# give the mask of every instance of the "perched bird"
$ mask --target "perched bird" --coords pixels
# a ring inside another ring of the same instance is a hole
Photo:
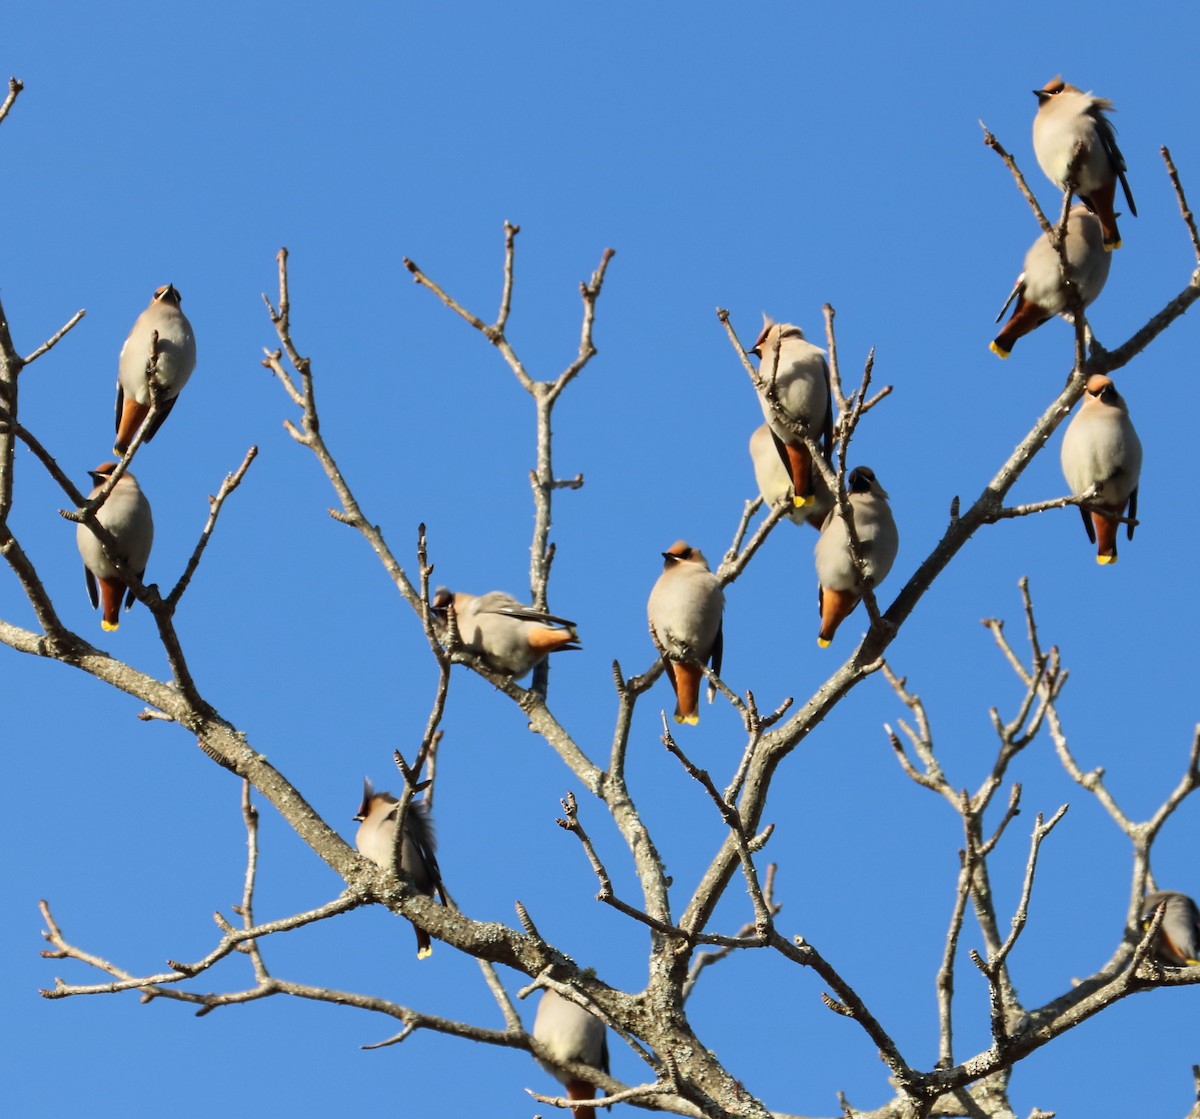
[[[1157,891],[1147,896],[1143,905],[1142,920],[1145,926],[1149,925],[1158,906],[1165,904],[1166,908],[1153,948],[1156,957],[1161,963],[1175,967],[1200,965],[1200,909],[1191,897],[1177,891]]]
[[[116,438],[113,454],[123,455],[150,410],[151,398],[147,369],[153,353],[157,354],[156,379],[161,387],[160,409],[145,436],[145,442],[149,442],[172,410],[179,394],[193,372],[196,362],[196,343],[190,322],[181,310],[181,295],[171,284],[158,288],[147,309],[139,315],[121,349],[116,400]]]
[[[556,1061],[582,1063],[609,1073],[609,1059],[605,1025],[588,1011],[547,988],[541,998],[535,1018],[533,1037],[550,1051]],[[597,1087],[587,1081],[575,1079],[555,1066],[538,1058],[543,1068],[565,1086],[568,1100],[595,1100]],[[572,1108],[573,1119],[594,1119],[597,1110],[591,1108]]]
[[[759,377],[774,387],[778,405],[784,419],[805,427],[813,439],[820,439],[825,460],[829,461],[832,445],[832,412],[829,370],[822,350],[806,340],[800,328],[792,324],[778,324],[765,314],[763,328],[750,352],[760,357]],[[778,453],[791,481],[795,506],[803,508],[814,502],[813,470],[809,448],[789,430],[766,395],[760,391],[759,398],[764,416],[774,438]]]
[[[1015,299],[1016,306],[1010,319],[989,346],[1001,358],[1008,358],[1016,341],[1059,313],[1070,320],[1071,299],[1063,282],[1060,257],[1044,232],[1033,244],[1026,254],[1023,270],[996,321],[1001,319]],[[1083,307],[1090,305],[1102,291],[1109,275],[1111,256],[1104,250],[1102,228],[1099,220],[1081,204],[1070,209],[1066,231],[1066,251],[1069,278],[1076,288]]]
[[[441,616],[453,601],[458,630],[465,648],[480,655],[493,670],[521,678],[550,653],[581,648],[574,623],[522,604],[509,594],[495,590],[480,596],[452,592],[440,586],[435,592],[431,606]]]
[[[1112,102],[1083,91],[1056,76],[1041,89],[1032,91],[1039,100],[1033,126],[1033,145],[1039,165],[1051,181],[1064,191],[1070,187],[1098,218],[1103,228],[1103,249],[1109,251],[1122,247],[1114,210],[1116,183],[1119,179],[1131,213],[1136,217],[1137,212],[1125,174],[1126,164],[1116,142],[1114,129],[1104,112],[1113,110]],[[1081,143],[1082,150],[1072,184],[1068,182],[1071,163]]]
[[[858,604],[860,597],[846,525],[836,508],[828,515],[815,548],[815,556],[819,587],[819,610],[822,621],[817,643],[823,648],[829,646],[839,626]],[[898,531],[884,491],[871,468],[860,466],[851,471],[846,480],[847,495],[852,509],[866,577],[873,588],[889,574],[898,550]]]
[[[698,724],[698,697],[703,673],[700,665],[711,662],[713,673],[720,674],[723,650],[722,619],[724,596],[717,578],[710,570],[704,554],[680,540],[663,553],[664,569],[651,591],[647,607],[650,627],[662,655],[665,670],[677,697],[674,719],[676,723]]]
[[[141,581],[145,571],[153,542],[153,521],[149,503],[132,474],[127,472],[121,476],[105,501],[96,512],[96,519],[115,539],[119,560]],[[103,602],[102,627],[106,632],[118,630],[121,601],[129,585],[88,525],[82,522],[77,525],[77,545],[84,564],[87,590],[94,609]],[[88,499],[94,498],[118,465],[107,461],[89,473],[94,485]],[[126,602],[126,611],[131,607],[135,597],[130,589]]]
[[[749,441],[749,449],[760,494],[767,505],[772,506],[793,493],[793,483],[780,455],[770,427],[765,423],[756,428]],[[810,471],[814,502],[802,508],[793,506],[787,515],[796,524],[807,522],[819,531],[834,502],[833,496],[818,469]]]
[[[1089,540],[1097,545],[1097,563],[1104,565],[1116,563],[1119,520],[1128,511],[1127,538],[1132,541],[1137,513],[1139,479],[1142,460],[1142,446],[1129,416],[1125,402],[1110,379],[1102,374],[1093,374],[1088,379],[1081,405],[1065,432],[1061,449],[1062,470],[1072,493],[1078,497],[1096,485],[1097,493],[1088,503],[1090,510],[1080,505],[1080,511]]]
[[[405,812],[400,869],[418,891],[430,898],[437,894],[444,905],[446,900],[436,856],[436,842],[432,823],[424,800],[411,800]],[[370,779],[365,779],[362,802],[354,819],[361,822],[354,841],[358,852],[382,868],[396,870],[396,825],[399,811],[397,798],[388,792],[374,792]],[[420,960],[433,953],[429,935],[414,925]]]

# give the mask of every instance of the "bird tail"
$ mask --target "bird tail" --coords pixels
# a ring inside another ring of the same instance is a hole
[[[1080,198],[1095,215],[1101,224],[1103,235],[1103,247],[1105,252],[1110,252],[1121,247],[1121,240],[1114,210],[1115,200],[1116,179]]]
[[[1008,357],[1018,339],[1031,332],[1050,318],[1041,307],[1025,300],[1023,296],[1019,296],[1016,307],[1013,314],[989,347],[992,351],[1002,358]]]
[[[593,1100],[596,1096],[596,1087],[582,1080],[571,1080],[566,1084],[567,1098],[573,1101]],[[596,1108],[572,1108],[572,1116],[576,1119],[595,1119]]]
[[[1092,519],[1096,535],[1097,547],[1097,563],[1104,565],[1109,565],[1117,563],[1117,533],[1119,522],[1099,512],[1092,512]]]
[[[819,647],[827,648],[831,643],[840,625],[858,604],[858,596],[852,591],[831,590],[821,587],[819,591],[819,599],[821,619],[821,626],[818,638]]]
[[[703,675],[699,665],[672,663],[672,681],[677,697],[677,703],[673,720],[678,724],[696,725],[699,720],[698,715],[700,684]]]

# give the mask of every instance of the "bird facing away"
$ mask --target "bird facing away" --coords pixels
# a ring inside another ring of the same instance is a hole
[[[151,398],[147,369],[153,353],[157,352],[156,379],[161,387],[159,411],[143,439],[148,443],[169,415],[180,392],[192,374],[196,363],[196,343],[190,322],[181,310],[181,294],[169,283],[157,289],[148,307],[139,315],[121,349],[116,400],[116,438],[113,454],[123,455],[150,410]]]
[[[1072,186],[1075,193],[1098,218],[1103,228],[1103,249],[1109,251],[1122,247],[1114,210],[1116,182],[1119,178],[1131,214],[1138,214],[1125,175],[1126,165],[1115,139],[1115,130],[1104,112],[1113,110],[1112,102],[1083,91],[1056,76],[1041,89],[1033,91],[1039,102],[1033,125],[1033,145],[1039,165],[1048,178],[1063,191]],[[1072,185],[1068,183],[1071,163],[1081,144],[1082,148]]]
[[[1081,405],[1065,431],[1061,449],[1061,465],[1066,480],[1073,494],[1078,496],[1097,486],[1097,493],[1088,503],[1089,508],[1079,507],[1089,540],[1097,545],[1097,563],[1104,565],[1117,563],[1117,535],[1121,517],[1128,511],[1127,538],[1132,541],[1137,513],[1139,479],[1142,460],[1142,446],[1129,416],[1125,402],[1108,376],[1093,374],[1088,379]]]
[[[1007,358],[1018,339],[1031,332],[1054,316],[1061,314],[1070,321],[1071,297],[1063,281],[1060,257],[1043,232],[1026,253],[1023,270],[996,321],[1001,319],[1015,299],[1016,303],[1012,316],[989,346],[1000,358]],[[1102,227],[1099,220],[1081,204],[1070,209],[1066,231],[1066,251],[1069,278],[1076,288],[1083,307],[1089,306],[1102,291],[1109,275],[1111,255],[1104,251]]]
[[[144,575],[153,542],[153,521],[149,503],[132,474],[126,472],[119,479],[106,500],[96,513],[97,520],[115,539],[119,559],[140,581]],[[77,546],[84,563],[87,590],[93,609],[103,603],[102,628],[106,631],[118,630],[121,601],[129,586],[97,537],[87,525],[81,522],[77,526]],[[89,473],[94,485],[88,499],[94,498],[116,468],[116,462],[105,462]],[[127,611],[135,597],[130,589],[125,606]]]
[[[577,1062],[609,1073],[609,1059],[605,1025],[588,1011],[547,988],[541,998],[535,1018],[532,1037],[548,1049],[557,1062]],[[546,1071],[565,1086],[568,1100],[595,1100],[597,1087],[587,1081],[576,1079],[555,1066],[538,1058],[539,1062]],[[573,1119],[594,1119],[597,1110],[591,1108],[572,1108]]]
[[[720,675],[723,650],[722,619],[724,596],[717,577],[713,575],[703,554],[680,539],[663,553],[664,569],[651,591],[647,609],[651,631],[660,650],[666,672],[677,698],[674,722],[693,725],[698,724],[698,698],[703,674],[701,665],[710,662],[714,673]]]
[[[453,593],[443,587],[438,587],[430,604],[434,612],[444,616],[447,607],[453,602],[458,630],[464,647],[481,656],[490,668],[517,678],[523,677],[551,652],[581,649],[575,623],[522,604],[508,593],[493,591],[477,597],[463,592]]]
[[[812,438],[820,440],[825,461],[829,462],[832,445],[832,413],[829,369],[822,350],[806,340],[800,328],[792,324],[778,324],[765,314],[763,328],[750,352],[760,357],[759,371],[761,379],[773,387],[783,419],[806,428]],[[768,397],[760,391],[759,397],[763,413],[774,439],[778,454],[792,482],[794,506],[803,508],[815,502],[810,449],[782,421]]]
[[[840,625],[858,604],[860,596],[846,525],[835,507],[828,516],[814,550],[819,587],[819,609],[821,621],[818,643],[822,648],[828,647]],[[897,528],[884,491],[871,468],[860,466],[851,471],[846,480],[847,495],[853,512],[866,578],[872,587],[877,586],[889,573],[897,554],[899,541]]]
[[[1147,896],[1143,905],[1142,920],[1145,926],[1149,925],[1158,906],[1165,903],[1166,908],[1160,928],[1153,946],[1154,955],[1161,963],[1175,967],[1200,965],[1200,911],[1192,898],[1182,893],[1174,891],[1157,891]]]
[[[402,872],[419,892],[431,898],[437,893],[444,905],[446,900],[436,856],[436,841],[432,823],[424,800],[411,800],[405,813],[400,865]],[[363,800],[354,819],[361,822],[354,841],[358,852],[382,868],[396,870],[396,826],[399,810],[399,799],[387,792],[375,793],[368,778],[364,783]],[[427,933],[414,925],[420,960],[432,954],[430,938]]]
[[[756,428],[749,441],[749,450],[760,494],[767,505],[772,507],[785,497],[790,497],[793,492],[793,483],[780,455],[769,425],[765,423]],[[833,503],[833,497],[820,471],[815,469],[810,473],[814,502],[800,509],[789,501],[792,507],[786,515],[796,524],[807,522],[819,531]]]

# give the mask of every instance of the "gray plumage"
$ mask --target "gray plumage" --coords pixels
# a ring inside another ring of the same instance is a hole
[[[819,440],[830,414],[829,372],[824,351],[806,339],[800,327],[789,323],[776,323],[764,314],[764,328],[753,350],[760,358],[759,372],[763,380],[775,386],[779,404],[787,419],[805,425],[814,439]],[[764,418],[775,434],[786,442],[794,438],[790,430],[780,422],[766,396],[760,392],[759,399]]]
[[[723,653],[722,620],[724,597],[717,577],[710,571],[704,554],[680,540],[664,553],[664,569],[651,591],[647,607],[648,619],[657,643],[663,651],[666,670],[677,697],[675,722],[693,724],[697,722],[699,685],[703,675],[699,665],[711,661],[714,673],[720,674]]]
[[[1116,142],[1115,131],[1105,112],[1114,110],[1111,101],[1087,93],[1057,77],[1040,90],[1033,91],[1039,102],[1033,125],[1033,144],[1039,167],[1060,190],[1067,190],[1071,162],[1081,144],[1082,149],[1074,176],[1074,191],[1096,214],[1104,230],[1104,244],[1110,249],[1121,247],[1114,210],[1115,186],[1119,179],[1131,213],[1135,216],[1137,212],[1125,174],[1126,164]]]
[[[808,446],[793,431],[790,425],[797,425],[819,444],[824,458],[829,461],[832,445],[832,410],[829,368],[822,350],[805,339],[801,328],[791,323],[777,324],[765,313],[763,329],[750,352],[760,357],[759,375],[770,391],[758,390],[760,406],[774,439],[780,459],[792,481],[795,505],[803,507],[812,503],[814,471]]]
[[[854,514],[854,522],[867,579],[877,587],[890,571],[898,552],[898,530],[884,490],[870,468],[861,466],[851,471],[846,482],[847,496]],[[858,586],[845,522],[835,508],[828,515],[814,550],[815,562],[819,586],[819,605],[822,623],[818,641],[823,647],[830,643],[838,626],[852,612],[859,599]]]
[[[437,892],[444,905],[446,900],[436,856],[436,838],[426,804],[423,800],[411,800],[405,813],[400,862],[404,877],[408,878],[419,892],[431,898]],[[389,792],[375,793],[369,780],[365,780],[363,800],[354,819],[361,822],[354,841],[358,852],[382,868],[396,870],[396,829],[399,813],[399,800]],[[418,944],[418,958],[424,958],[432,952],[428,935],[414,926]]]
[[[432,601],[433,609],[442,615],[453,601],[458,630],[464,647],[482,657],[493,670],[521,678],[551,652],[580,649],[575,623],[523,604],[505,592],[495,591],[477,596],[438,587]]]
[[[1015,299],[1016,306],[1010,319],[991,345],[991,349],[1001,357],[1007,357],[1016,341],[1056,315],[1069,316],[1068,288],[1063,284],[1060,260],[1047,235],[1042,233],[1026,253],[1024,268],[997,319],[999,322]],[[1082,205],[1076,205],[1070,210],[1066,232],[1066,253],[1069,276],[1076,287],[1083,307],[1089,306],[1104,288],[1111,267],[1111,254],[1104,251],[1102,230],[1099,220]]]
[[[755,429],[749,440],[749,450],[759,491],[765,503],[772,507],[792,492],[792,481],[780,455],[769,425],[765,423]],[[790,508],[787,515],[795,524],[809,523],[819,531],[833,504],[833,497],[820,472],[814,468],[811,479],[814,501],[811,505]]]
[[[96,515],[97,520],[115,539],[120,558],[131,572],[141,579],[144,574],[152,547],[154,530],[150,505],[133,475],[126,471],[121,477]],[[127,588],[127,584],[95,535],[85,523],[78,523],[76,532],[77,546],[84,564],[86,585],[93,608],[103,603],[102,627],[107,631],[117,630],[119,623],[119,609]],[[118,465],[109,461],[89,473],[95,485],[88,497],[93,499]],[[126,600],[126,610],[132,605],[134,599],[131,591]]]
[[[1081,495],[1095,485],[1100,488],[1089,504],[1096,508],[1093,514],[1081,508],[1085,528],[1093,543],[1099,542],[1098,562],[1115,563],[1117,522],[1105,517],[1102,510],[1121,517],[1128,506],[1132,517],[1136,518],[1138,489],[1143,452],[1124,400],[1108,377],[1094,373],[1089,379],[1079,408],[1065,431],[1061,448],[1061,465],[1067,483],[1074,495]],[[1127,538],[1132,539],[1134,526],[1129,524]]]
[[[590,1012],[547,988],[543,993],[536,1014],[532,1035],[559,1062],[572,1062],[584,1064],[609,1073],[609,1058],[605,1025]],[[589,1083],[575,1079],[555,1065],[537,1058],[546,1071],[566,1087],[570,1099],[594,1099],[596,1088]],[[572,1109],[575,1116],[595,1116],[595,1109]]]
[[[1166,908],[1160,928],[1153,947],[1159,961],[1169,966],[1192,966],[1200,964],[1200,909],[1191,897],[1176,891],[1157,891],[1147,896],[1143,905],[1142,920],[1146,926],[1150,923],[1158,906],[1165,903]]]
[[[145,436],[145,442],[149,442],[170,413],[180,392],[192,374],[196,363],[196,344],[191,324],[181,309],[181,295],[169,284],[158,289],[147,308],[137,318],[120,351],[116,406],[117,437],[113,452],[122,455],[149,411],[151,400],[147,370],[153,347],[157,353],[156,378],[162,389],[159,413]]]

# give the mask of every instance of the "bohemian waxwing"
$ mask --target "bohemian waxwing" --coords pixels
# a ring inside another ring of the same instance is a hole
[[[609,1059],[605,1025],[588,1011],[547,988],[543,994],[536,1013],[532,1037],[549,1050],[556,1062],[575,1062],[609,1072]],[[587,1081],[575,1079],[554,1065],[539,1058],[539,1062],[546,1071],[565,1086],[568,1100],[591,1100],[596,1098],[596,1087]],[[596,1119],[596,1108],[572,1108],[573,1119]]]
[[[1094,373],[1088,380],[1082,403],[1065,432],[1061,449],[1061,464],[1068,486],[1077,497],[1096,484],[1099,492],[1088,502],[1091,512],[1080,505],[1080,511],[1089,540],[1097,544],[1097,563],[1104,565],[1117,563],[1117,528],[1128,504],[1127,539],[1132,540],[1137,512],[1139,478],[1142,460],[1142,446],[1128,414],[1125,402],[1109,377]]]
[[[507,593],[495,591],[479,596],[452,592],[440,586],[435,592],[431,605],[434,612],[442,616],[453,601],[458,630],[464,647],[482,657],[493,670],[521,678],[550,653],[581,648],[574,623],[524,605]]]
[[[814,440],[820,440],[825,460],[829,461],[832,445],[832,412],[829,371],[823,350],[806,340],[800,328],[792,324],[778,324],[765,314],[763,328],[750,352],[760,357],[759,374],[764,381],[775,386],[778,403],[785,419],[805,427]],[[803,508],[815,502],[810,450],[781,421],[767,397],[760,392],[760,406],[774,438],[778,453],[792,483],[794,505]]]
[[[817,643],[823,648],[829,646],[840,624],[857,606],[860,596],[845,523],[836,508],[829,513],[815,548],[815,557],[819,586],[819,610],[822,621]],[[884,491],[870,468],[861,466],[851,471],[846,480],[847,495],[852,509],[866,576],[872,587],[878,586],[890,571],[898,551],[898,531]]]
[[[1024,269],[995,321],[1001,319],[1015,299],[1016,305],[1011,317],[989,348],[1001,358],[1008,358],[1016,341],[1059,313],[1070,321],[1069,295],[1063,283],[1060,259],[1046,234],[1041,234],[1025,256]],[[1066,232],[1066,252],[1070,275],[1085,309],[1097,298],[1107,281],[1112,256],[1104,251],[1102,227],[1099,220],[1082,205],[1076,205],[1070,210]]]
[[[1147,896],[1143,905],[1142,922],[1148,926],[1159,904],[1165,904],[1166,910],[1153,949],[1156,957],[1161,963],[1175,967],[1200,965],[1200,911],[1192,898],[1182,893],[1174,891],[1157,891]]]
[[[132,474],[126,472],[120,478],[96,514],[97,520],[115,539],[121,562],[140,580],[144,575],[153,542],[153,521],[149,503]],[[77,545],[84,564],[87,589],[93,608],[103,603],[102,628],[106,631],[118,630],[120,605],[128,585],[90,528],[82,522],[77,525]],[[88,498],[95,497],[116,467],[115,462],[106,462],[90,473],[94,486]],[[130,589],[126,603],[126,611],[131,607],[135,597]]]
[[[154,344],[153,335],[157,332],[157,380],[162,388],[160,410],[143,441],[149,442],[170,413],[180,392],[192,374],[196,363],[196,345],[191,325],[181,309],[181,295],[171,284],[158,288],[147,309],[139,315],[121,349],[116,402],[116,438],[113,454],[123,455],[149,411],[151,402],[147,368]]]
[[[676,723],[698,724],[698,701],[703,664],[711,662],[713,673],[720,674],[723,649],[722,620],[724,596],[717,578],[710,570],[705,556],[681,539],[663,553],[664,569],[651,591],[647,608],[651,630],[662,652],[665,670],[677,697],[674,719]]]
[[[1033,145],[1039,165],[1051,181],[1065,192],[1070,165],[1080,144],[1083,148],[1075,175],[1074,192],[1098,218],[1103,228],[1103,249],[1109,251],[1122,247],[1114,207],[1116,182],[1119,177],[1130,211],[1135,217],[1137,212],[1125,174],[1126,165],[1115,139],[1115,130],[1104,112],[1114,110],[1111,101],[1086,93],[1056,76],[1041,89],[1033,91],[1039,102],[1033,125]]]
[[[793,483],[780,455],[769,425],[764,423],[758,427],[750,437],[749,448],[757,484],[764,502],[772,507],[782,499],[793,494]],[[795,524],[808,523],[819,531],[834,502],[833,497],[819,470],[811,471],[811,480],[814,502],[802,509],[792,505],[787,515]]]
[[[444,905],[446,901],[436,857],[436,841],[432,823],[424,800],[411,800],[405,813],[401,858],[401,870],[420,893],[431,898],[437,893]],[[374,792],[370,781],[366,778],[362,802],[354,819],[361,822],[354,841],[358,852],[382,868],[395,870],[395,846],[399,799],[387,792]],[[424,959],[432,953],[429,935],[414,925],[418,948],[418,959]]]

